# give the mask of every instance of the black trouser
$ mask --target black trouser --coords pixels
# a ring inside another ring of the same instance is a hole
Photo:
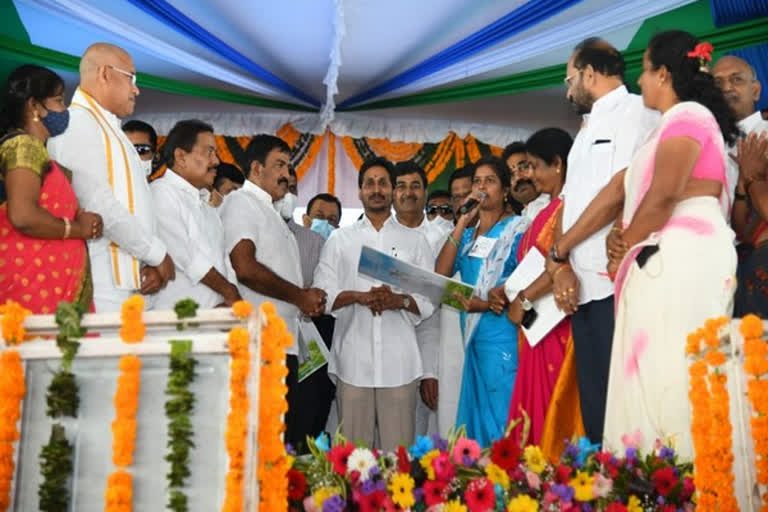
[[[298,384],[298,360],[296,356],[289,356],[287,361],[289,370],[287,399],[289,408],[286,418],[286,432],[285,439],[296,449],[299,454],[307,453],[306,440],[307,436],[315,437],[325,430],[330,409],[335,393],[335,386],[328,376],[327,365],[318,370]],[[315,324],[329,350],[333,329],[333,317],[325,315],[314,320]]]
[[[592,443],[602,443],[609,371],[615,319],[614,310],[614,297],[610,297],[580,305],[571,318],[581,410],[586,435]]]

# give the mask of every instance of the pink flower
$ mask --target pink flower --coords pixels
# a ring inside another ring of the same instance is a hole
[[[593,487],[593,494],[598,498],[603,498],[608,496],[612,489],[613,483],[611,479],[607,478],[600,473],[596,473],[594,476]]]
[[[313,495],[309,495],[311,496],[306,497],[303,501],[304,508],[306,512],[322,512],[317,508],[315,504]]]
[[[461,437],[457,440],[452,453],[453,459],[456,464],[468,466],[472,465],[481,455],[481,449],[479,445],[476,441]]]
[[[638,429],[632,433],[628,434],[624,434],[621,438],[623,444],[625,448],[633,448],[636,450],[640,448],[642,444],[643,440],[643,433]]]
[[[435,476],[437,480],[447,482],[453,479],[455,475],[455,469],[447,453],[441,453],[432,460],[432,465],[435,471]]]
[[[541,483],[541,479],[537,473],[530,471],[526,471],[526,479],[530,488],[534,490],[539,490]]]

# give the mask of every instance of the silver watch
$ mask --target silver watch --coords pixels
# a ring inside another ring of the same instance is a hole
[[[403,301],[403,309],[409,309],[411,305],[411,300],[408,296],[404,296]]]
[[[521,293],[520,292],[519,296],[521,303],[521,304],[523,311],[529,311],[533,309],[533,303]]]

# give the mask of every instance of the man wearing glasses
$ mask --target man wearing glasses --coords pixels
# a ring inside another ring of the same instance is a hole
[[[433,190],[428,196],[426,210],[427,218],[430,222],[435,221],[438,216],[452,225],[454,218],[454,213],[451,204],[451,193],[445,190]]]
[[[139,90],[136,85],[135,67],[129,54],[119,47],[104,43],[96,43],[87,49],[80,62],[80,84],[72,99],[69,128],[62,135],[50,139],[47,146],[51,156],[71,170],[73,187],[82,207],[100,214],[104,220],[104,234],[101,239],[88,242],[94,289],[94,304],[97,312],[119,312],[123,302],[134,293],[154,294],[175,277],[174,265],[158,235],[151,196],[144,165],[132,142],[121,129],[120,119],[133,113]]]
[[[122,128],[138,153],[147,176],[150,176],[154,170],[153,165],[157,149],[157,134],[153,127],[147,123],[139,120],[131,120],[123,124]]]

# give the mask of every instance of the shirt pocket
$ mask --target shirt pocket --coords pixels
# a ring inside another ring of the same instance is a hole
[[[598,186],[598,190],[605,186],[612,175],[613,169],[613,161],[615,149],[615,143],[612,137],[596,137],[590,149],[590,160],[593,177],[596,179],[595,186]]]

